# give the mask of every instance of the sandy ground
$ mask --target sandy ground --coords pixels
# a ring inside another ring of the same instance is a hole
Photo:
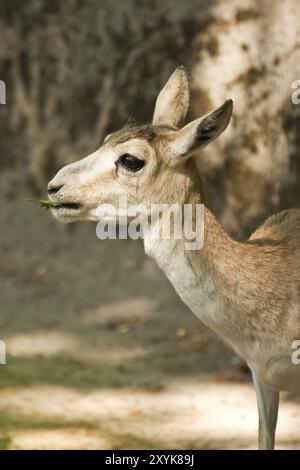
[[[0,206],[1,235],[0,254],[1,303],[0,308],[0,338],[7,343],[7,365],[0,365],[0,449],[132,449],[139,448],[230,449],[255,448],[257,421],[256,402],[249,371],[234,353],[201,324],[181,302],[153,261],[144,255],[141,242],[121,240],[98,241],[93,223],[66,227],[59,225],[46,213],[21,201],[17,203],[1,201]],[[300,397],[283,394],[278,425],[277,448],[300,448]]]

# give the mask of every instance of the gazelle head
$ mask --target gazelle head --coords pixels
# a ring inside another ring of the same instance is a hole
[[[180,188],[186,185],[186,181],[189,176],[189,158],[194,151],[210,143],[224,131],[229,123],[232,111],[232,101],[228,100],[219,108],[210,114],[195,120],[181,128],[182,123],[186,116],[189,105],[189,87],[188,78],[184,68],[179,66],[171,76],[157,98],[152,124],[141,126],[127,126],[115,133],[108,135],[99,149],[85,158],[62,168],[47,186],[50,199],[57,204],[52,210],[55,217],[64,223],[79,220],[105,220],[110,215],[100,210],[105,205],[111,205],[118,208],[120,196],[126,197],[128,205],[172,203],[180,202]]]

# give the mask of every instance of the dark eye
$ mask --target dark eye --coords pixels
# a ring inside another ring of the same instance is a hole
[[[144,167],[145,163],[144,160],[139,159],[136,157],[130,154],[124,154],[119,158],[118,163],[119,163],[125,168],[130,171],[135,172],[140,170]]]

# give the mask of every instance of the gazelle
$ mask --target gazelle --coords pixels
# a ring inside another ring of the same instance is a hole
[[[157,261],[182,299],[200,320],[222,336],[245,360],[251,369],[257,396],[259,419],[259,449],[273,449],[280,390],[300,390],[300,366],[292,362],[293,342],[300,339],[300,209],[287,210],[270,217],[244,244],[233,240],[225,233],[209,208],[205,205],[204,212],[204,244],[201,250],[185,250],[185,239],[154,239],[146,230],[144,236],[145,251]],[[186,71],[180,66],[173,74],[157,98],[152,124],[144,126],[128,126],[108,136],[98,150],[85,158],[62,168],[48,185],[49,198],[57,204],[52,210],[54,217],[63,222],[82,220],[109,220],[110,216],[100,211],[103,203],[117,206],[119,197],[126,196],[129,205],[161,203],[174,204],[206,204],[201,181],[192,154],[218,137],[228,126],[232,112],[232,101],[228,100],[217,110],[182,127],[189,105],[189,85]]]

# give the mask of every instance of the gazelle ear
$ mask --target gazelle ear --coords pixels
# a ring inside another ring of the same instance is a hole
[[[180,127],[187,113],[189,105],[189,87],[188,76],[183,66],[177,68],[159,94],[156,102],[153,120],[153,125],[162,124],[176,127]]]
[[[233,106],[232,100],[227,100],[223,105],[212,113],[193,121],[178,131],[172,132],[171,140],[169,145],[170,145],[173,155],[175,154],[175,160],[179,160],[176,157],[180,157],[181,161],[183,157],[187,157],[195,150],[208,144],[217,138],[227,127],[231,117]]]

